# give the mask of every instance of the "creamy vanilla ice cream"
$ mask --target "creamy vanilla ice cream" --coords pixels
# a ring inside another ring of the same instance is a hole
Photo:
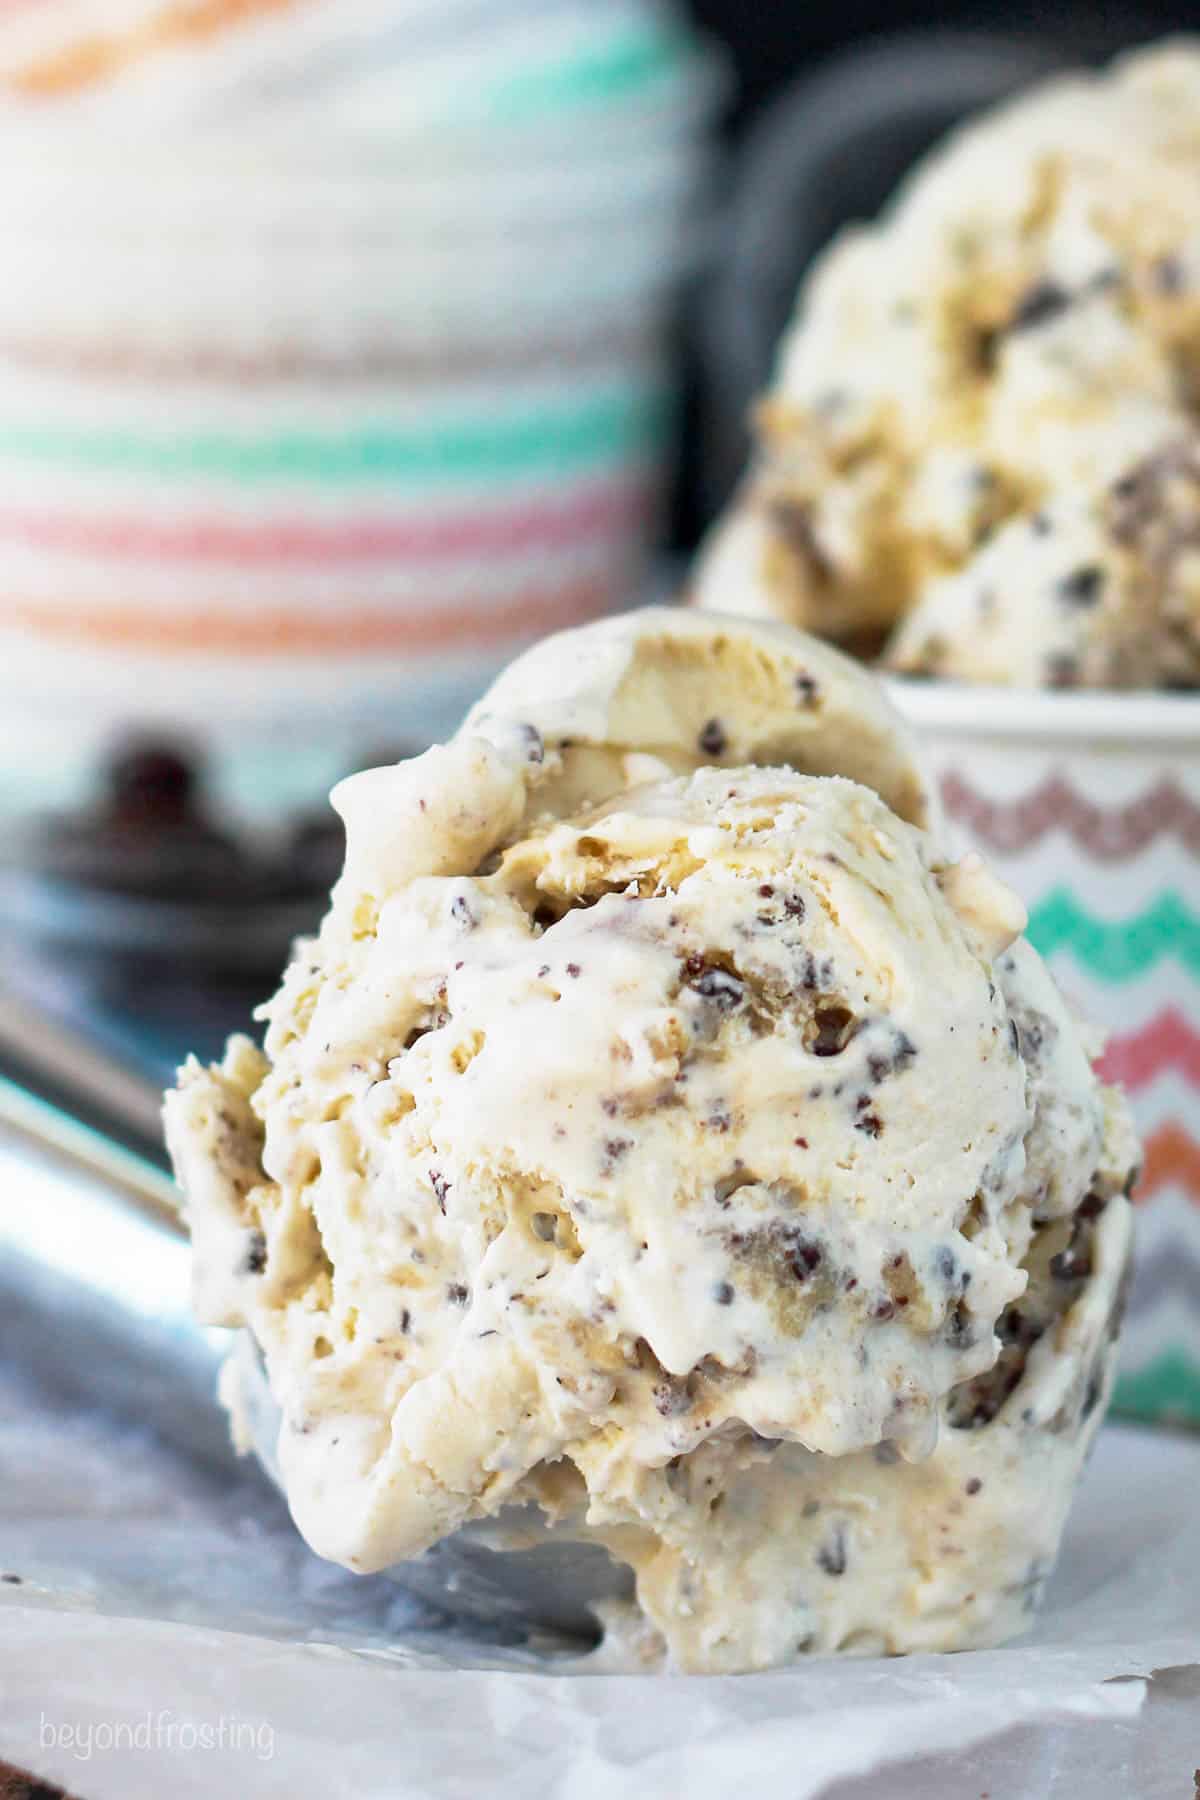
[[[300,945],[268,1016],[264,1050],[238,1038],[216,1070],[188,1064],[167,1103],[168,1133],[192,1224],[199,1315],[253,1333],[280,1414],[277,1463],[297,1523],[315,1549],[360,1571],[384,1568],[522,1505],[631,1566],[652,1642],[677,1668],[763,1668],[809,1649],[936,1649],[996,1641],[1021,1626],[1052,1563],[1076,1474],[1104,1408],[1129,1243],[1128,1187],[1137,1155],[1121,1101],[1097,1083],[1084,1041],[1022,932],[1023,908],[974,858],[947,863],[907,736],[863,670],[785,627],[652,610],[560,635],[515,663],[445,747],[344,783],[334,797],[347,825],[346,868],[318,937]]]
[[[741,497],[716,535],[697,582],[700,603],[792,620],[873,653],[902,620],[885,655],[897,668],[974,680],[1053,686],[1195,685],[1200,676],[1200,449],[1196,410],[1200,347],[1200,44],[1184,40],[1123,60],[1106,73],[1052,81],[957,133],[916,169],[878,225],[842,234],[807,279],[759,420],[759,456]]]

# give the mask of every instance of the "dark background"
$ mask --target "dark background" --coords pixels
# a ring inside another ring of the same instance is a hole
[[[828,54],[854,46],[863,36],[911,29],[958,27],[1058,39],[1077,46],[1083,59],[1167,32],[1200,28],[1200,5],[1090,5],[985,4],[963,5],[927,3],[898,7],[887,0],[847,0],[841,4],[817,0],[689,0],[694,19],[733,49],[743,93],[732,120],[737,128],[786,83]]]

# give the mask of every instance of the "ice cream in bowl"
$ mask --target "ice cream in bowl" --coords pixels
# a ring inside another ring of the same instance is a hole
[[[881,655],[891,668],[926,676],[1020,687],[1136,689],[1196,686],[1200,678],[1200,463],[1196,384],[1200,361],[1200,130],[1200,39],[1145,51],[1100,74],[1058,78],[965,126],[917,167],[878,222],[844,232],[809,272],[758,418],[757,458],[698,575],[701,603],[779,617]]]
[[[188,1063],[167,1102],[167,1129],[193,1238],[197,1313],[243,1334],[224,1389],[236,1426],[260,1440],[312,1548],[356,1571],[394,1570],[428,1592],[431,1571],[470,1567],[483,1585],[521,1595],[521,1567],[557,1553],[564,1590],[531,1577],[523,1591],[530,1621],[560,1622],[594,1600],[611,1626],[624,1610],[644,1664],[708,1673],[772,1667],[809,1652],[947,1650],[1001,1642],[1025,1627],[1052,1567],[1071,1495],[1108,1397],[1129,1258],[1137,1146],[1123,1101],[1093,1071],[1094,1040],[1072,1017],[1023,933],[1025,908],[975,854],[952,858],[909,731],[865,668],[790,626],[652,609],[556,635],[516,661],[446,743],[409,762],[354,777],[334,793],[346,827],[346,863],[318,935],[298,944],[258,1045],[236,1038],[217,1068]]]
[[[1131,1303],[1119,1402],[1142,1415],[1200,1420],[1200,1063],[1193,1021],[1200,996],[1200,268],[1200,40],[1181,39],[1031,90],[955,133],[912,172],[878,221],[843,233],[809,271],[758,419],[755,461],[698,569],[694,595],[702,605],[800,624],[883,663],[895,702],[918,731],[955,847],[977,846],[1030,907],[1029,934],[1072,1001],[1110,1033],[1106,1070],[1128,1082],[1148,1151],[1140,1204],[1143,1253]]]

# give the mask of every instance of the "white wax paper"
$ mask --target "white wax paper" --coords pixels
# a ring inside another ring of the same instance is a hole
[[[714,1800],[747,1790],[794,1800],[865,1800],[886,1768],[889,1800],[989,1793],[991,1800],[1138,1800],[1192,1793],[1192,1771],[1200,1762],[1200,1442],[1110,1425],[1100,1438],[1043,1617],[1022,1645],[953,1657],[815,1661],[763,1677],[697,1679],[605,1675],[545,1649],[508,1649],[458,1638],[431,1622],[384,1577],[362,1582],[316,1562],[297,1540],[275,1495],[250,1465],[238,1479],[201,1471],[103,1422],[60,1416],[12,1384],[0,1384],[0,1571],[23,1579],[0,1583],[0,1758],[54,1779],[85,1800],[161,1800],[161,1796],[321,1796],[323,1800],[598,1800],[611,1795]]]

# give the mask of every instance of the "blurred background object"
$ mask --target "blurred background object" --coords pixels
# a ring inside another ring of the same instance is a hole
[[[675,522],[678,545],[693,548],[740,478],[749,449],[748,415],[767,380],[801,280],[811,262],[845,224],[874,218],[917,159],[959,122],[1059,69],[1102,64],[1123,48],[1143,44],[1158,33],[1188,28],[1188,15],[1176,5],[1003,5],[985,0],[962,0],[952,6],[915,3],[898,12],[884,0],[849,0],[845,6],[742,8],[733,0],[692,0],[695,17],[727,45],[737,74],[737,102],[726,119],[732,173],[719,256],[702,296],[695,323],[695,430],[688,445]]]

